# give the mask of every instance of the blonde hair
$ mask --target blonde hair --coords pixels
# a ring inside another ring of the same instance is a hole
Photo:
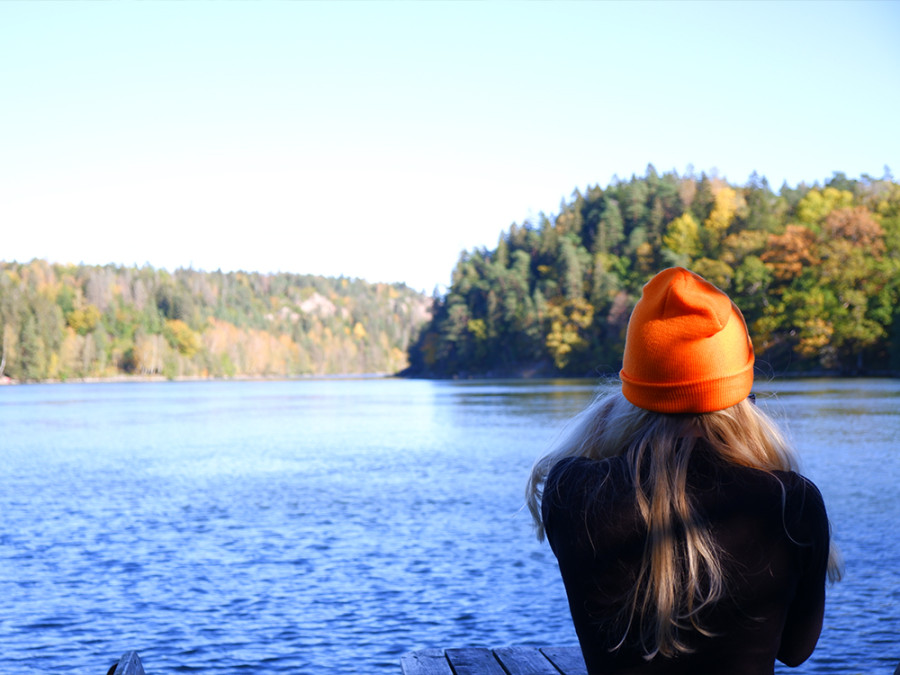
[[[796,456],[774,423],[755,405],[746,399],[725,410],[699,414],[662,414],[635,407],[618,391],[600,394],[573,421],[551,451],[534,464],[525,497],[540,541],[545,535],[540,509],[544,483],[551,467],[564,458],[577,457],[596,459],[625,456],[635,489],[637,510],[647,529],[643,560],[622,615],[626,625],[621,641],[613,649],[620,647],[637,619],[640,640],[646,659],[691,651],[679,638],[679,630],[690,626],[704,635],[711,635],[698,622],[699,613],[725,595],[725,580],[719,548],[707,528],[698,525],[686,488],[688,464],[693,451],[700,441],[729,462],[766,471],[797,471]],[[841,572],[837,549],[832,545],[827,569],[830,580],[839,580]],[[673,547],[673,532],[680,533]]]

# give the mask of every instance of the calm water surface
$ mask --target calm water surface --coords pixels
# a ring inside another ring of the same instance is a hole
[[[439,646],[576,643],[553,554],[533,538],[528,515],[521,511],[523,487],[533,459],[543,452],[565,421],[588,402],[596,386],[585,381],[438,382],[373,380],[42,385],[0,388],[0,508],[5,524],[0,540],[0,673],[70,672],[101,673],[125,650],[138,650],[150,675],[185,672],[399,673],[399,657],[409,650]],[[895,533],[900,517],[900,380],[774,382],[758,387],[761,403],[788,424],[807,473],[822,489],[847,565],[846,580],[830,589],[825,628],[815,655],[803,667],[778,673],[891,673],[900,660],[900,540]]]

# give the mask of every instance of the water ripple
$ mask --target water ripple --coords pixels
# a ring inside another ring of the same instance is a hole
[[[571,644],[576,642],[553,555],[533,538],[527,516],[520,510],[525,476],[563,421],[592,396],[590,384],[440,383],[369,380],[364,382],[186,383],[5,388],[0,394],[13,404],[0,406],[0,428],[4,429],[0,511],[14,527],[0,535],[0,592],[6,605],[0,621],[0,673],[16,675],[44,670],[63,673],[102,672],[121,652],[138,650],[148,673],[398,673],[401,654],[424,647]],[[849,392],[841,383],[823,390],[792,382],[763,404],[781,406],[802,443],[805,465],[824,492],[847,563],[847,579],[829,591],[825,631],[813,659],[792,673],[892,672],[897,657],[900,545],[891,534],[900,514],[893,490],[900,480],[900,459],[893,446],[900,433],[894,390],[879,384],[868,397],[854,394],[852,407],[839,405]]]

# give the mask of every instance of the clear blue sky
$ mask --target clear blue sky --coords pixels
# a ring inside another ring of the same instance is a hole
[[[846,2],[280,2],[0,2],[0,259],[26,261],[37,256],[51,261],[297,272],[401,282],[426,291],[447,283],[460,250],[495,245],[501,231],[540,212],[555,213],[574,190],[643,172],[650,162],[660,171],[713,171],[741,185],[755,169],[773,184],[824,181],[835,171],[882,176],[885,164],[900,172],[900,2]]]

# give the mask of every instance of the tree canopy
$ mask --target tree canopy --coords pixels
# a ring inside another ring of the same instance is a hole
[[[729,294],[743,311],[753,339],[759,366],[772,372],[900,373],[900,187],[890,175],[852,179],[839,172],[825,183],[773,189],[755,172],[744,185],[733,185],[715,175],[662,173],[649,166],[644,176],[575,191],[556,216],[542,215],[502,231],[495,249],[481,248],[461,252],[446,293],[429,299],[400,284],[370,284],[359,279],[255,273],[53,264],[42,260],[0,263],[0,377],[29,381],[133,375],[176,377],[272,376],[399,372],[422,376],[527,375],[598,376],[619,371],[628,319],[645,281],[664,267],[682,265],[700,274]]]
[[[0,263],[0,377],[31,381],[132,375],[178,377],[281,376],[309,374],[393,373],[407,366],[407,348],[427,318],[429,299],[401,284],[371,284],[358,279],[282,274],[204,272],[181,268],[173,273],[149,267],[62,265],[36,260],[26,263]]]
[[[410,351],[412,373],[437,376],[549,374],[582,375],[613,374],[620,366],[628,318],[646,280],[665,267],[680,265],[699,273],[730,295],[743,311],[753,339],[759,365],[774,372],[882,372],[900,369],[900,188],[890,175],[852,179],[840,172],[824,183],[772,190],[766,180],[754,173],[745,185],[733,185],[715,175],[659,173],[650,165],[644,176],[574,192],[555,217],[541,215],[502,232],[496,248],[463,251],[452,274],[452,285],[443,297],[435,297],[432,318]]]

